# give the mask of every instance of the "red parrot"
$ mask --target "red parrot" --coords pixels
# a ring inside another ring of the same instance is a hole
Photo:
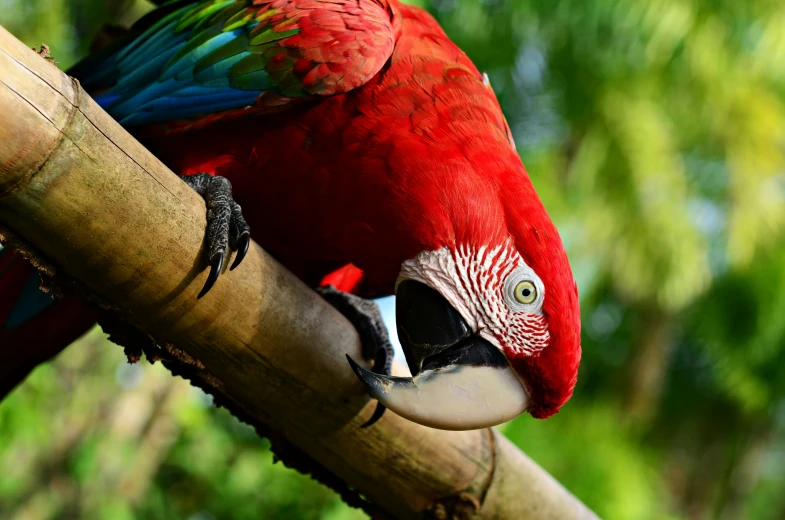
[[[371,394],[393,411],[416,422],[445,429],[466,429],[498,424],[525,412],[542,419],[555,413],[572,396],[580,359],[580,320],[577,290],[563,245],[515,149],[510,130],[487,79],[424,10],[391,0],[179,0],[165,3],[135,25],[130,36],[71,69],[100,105],[205,198],[210,212],[207,261],[213,268],[205,293],[217,277],[229,246],[240,251],[234,266],[242,260],[251,228],[258,243],[311,286],[331,284],[362,297],[396,293],[397,329],[413,378],[396,378],[352,366]]]

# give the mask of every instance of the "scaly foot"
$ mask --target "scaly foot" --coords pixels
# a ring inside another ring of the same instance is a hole
[[[180,176],[183,181],[205,199],[207,207],[207,237],[206,260],[211,269],[207,280],[197,299],[201,298],[212,288],[221,272],[227,252],[227,246],[238,252],[235,260],[229,270],[235,269],[246,256],[250,243],[250,232],[249,227],[242,215],[240,206],[233,200],[231,185],[226,178],[205,173]]]
[[[375,302],[360,297],[352,294],[341,292],[331,286],[321,287],[316,290],[321,296],[352,323],[358,332],[361,340],[363,358],[373,362],[372,372],[389,376],[391,372],[394,353],[387,330],[384,324],[378,307]],[[378,403],[373,415],[362,427],[369,427],[380,419],[386,409],[384,405]],[[353,368],[357,364],[347,355]]]

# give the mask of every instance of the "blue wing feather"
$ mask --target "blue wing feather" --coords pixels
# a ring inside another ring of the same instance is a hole
[[[117,120],[128,127],[170,120],[186,119],[252,105],[259,95],[272,88],[267,72],[259,69],[240,76],[239,84],[230,84],[229,77],[232,67],[252,53],[248,49],[249,32],[260,23],[252,19],[239,25],[233,24],[232,30],[224,30],[224,23],[246,8],[250,2],[220,1],[211,2],[191,2],[165,16],[151,25],[143,34],[104,60],[76,67],[85,85],[101,85],[112,81],[112,85],[95,97],[96,101]]]
[[[162,81],[168,79],[175,77],[182,80],[193,79],[193,72],[197,62],[210,54],[223,45],[243,35],[245,31],[241,30],[220,33],[210,38],[181,56],[175,55],[167,66],[161,77]],[[186,49],[186,45],[181,51]]]
[[[220,87],[218,86],[229,87],[229,72],[234,65],[250,54],[249,52],[243,52],[222,60],[210,66],[199,69],[195,69],[194,75],[194,79],[201,84],[207,86]]]
[[[131,72],[121,75],[121,78],[112,90],[119,92],[130,92],[134,90],[143,89],[150,84],[151,78],[155,78],[154,82],[158,80],[157,76],[160,71],[177,51],[176,47],[171,49],[152,58],[147,63],[135,68],[126,67],[121,63],[122,70],[126,69]]]
[[[254,92],[246,91],[236,93],[229,92],[210,96],[198,96],[199,103],[195,105],[192,97],[187,98],[167,97],[157,99],[119,121],[122,125],[132,125],[171,120],[186,119],[207,113],[214,113],[252,104],[257,96]]]
[[[32,269],[24,269],[20,272],[27,278],[21,287],[21,291],[13,291],[9,292],[0,290],[0,297],[10,299],[14,302],[7,314],[3,315],[4,311],[0,310],[0,330],[14,328],[24,324],[54,303],[52,297],[39,289],[40,279],[38,272]],[[15,256],[9,249],[4,249],[0,244],[0,266],[5,262],[5,268],[0,271],[0,280],[5,276],[19,277],[20,270],[12,268],[16,262],[22,262],[21,258]],[[10,256],[10,264],[7,262]]]
[[[6,328],[14,328],[20,326],[52,305],[54,302],[53,298],[39,289],[40,281],[40,277],[37,272],[33,272],[28,279],[14,307],[3,325]]]

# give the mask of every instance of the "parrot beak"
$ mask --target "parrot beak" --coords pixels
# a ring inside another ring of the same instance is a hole
[[[531,401],[523,385],[499,349],[473,333],[463,318],[437,291],[417,281],[403,280],[398,285],[396,293],[396,314],[399,337],[413,378],[389,377],[374,373],[349,360],[355,373],[366,386],[369,394],[398,415],[425,426],[447,430],[467,430],[488,427],[508,421],[526,411]]]

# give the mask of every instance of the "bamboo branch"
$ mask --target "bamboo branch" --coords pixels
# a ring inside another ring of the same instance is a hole
[[[0,220],[63,273],[80,282],[98,298],[120,310],[123,319],[154,337],[174,367],[179,358],[191,378],[206,387],[235,413],[288,446],[296,446],[323,480],[358,491],[387,517],[467,518],[478,511],[481,518],[516,519],[563,519],[594,518],[593,513],[496,431],[447,432],[422,427],[389,413],[374,427],[361,429],[376,404],[369,401],[346,362],[345,352],[360,360],[358,335],[347,321],[255,244],[240,268],[223,274],[209,295],[197,302],[196,296],[207,275],[201,259],[206,214],[203,201],[84,94],[78,83],[36,54],[0,27]]]

